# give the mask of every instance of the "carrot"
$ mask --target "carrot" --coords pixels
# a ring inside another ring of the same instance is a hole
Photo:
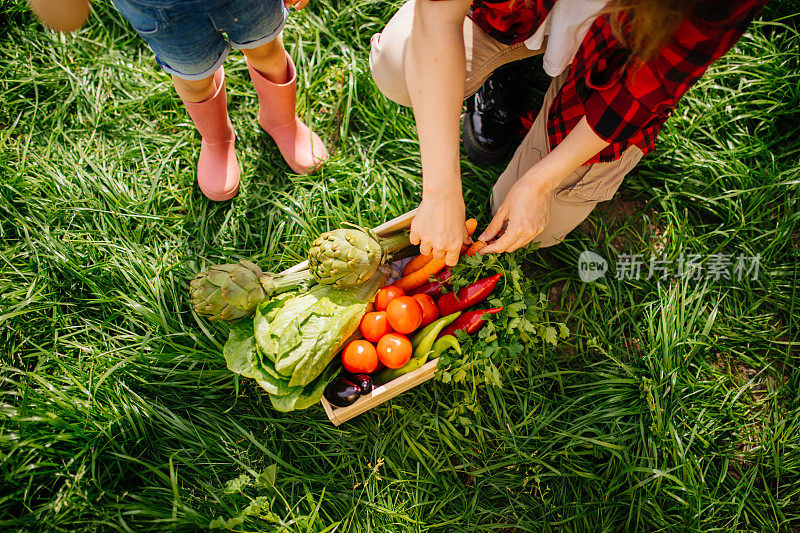
[[[430,277],[445,269],[446,263],[444,259],[431,259],[428,263],[418,270],[394,282],[393,285],[400,288],[407,293],[412,290],[420,287],[424,285],[428,282]]]
[[[407,276],[414,272],[416,272],[432,260],[432,255],[419,255],[407,263],[402,272],[402,276]],[[471,236],[477,228],[477,223],[476,219],[472,218],[465,221],[466,232]],[[463,245],[459,254],[463,255],[469,246],[467,245]]]
[[[412,273],[417,271],[424,266],[433,259],[432,255],[419,255],[415,257],[403,268],[402,273],[403,276],[407,276]]]
[[[476,254],[483,248],[487,245],[487,243],[479,240],[474,242],[467,250],[463,255],[471,256]]]
[[[473,218],[466,220],[465,226],[466,224],[466,229],[468,234],[471,235],[474,233],[477,228],[477,220]]]

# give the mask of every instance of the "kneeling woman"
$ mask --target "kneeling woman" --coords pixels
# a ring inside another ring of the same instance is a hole
[[[534,123],[492,191],[493,220],[480,238],[492,241],[482,253],[512,251],[537,240],[543,247],[558,243],[588,215],[598,202],[611,198],[628,172],[653,148],[656,136],[684,93],[698,80],[709,66],[731,48],[761,9],[766,0],[473,0],[409,0],[373,39],[369,64],[378,87],[391,100],[413,108],[419,136],[423,177],[423,196],[411,229],[412,242],[420,244],[421,251],[455,264],[463,240],[465,211],[459,166],[459,130],[462,99],[476,92],[497,67],[543,52],[543,67],[553,78]]]

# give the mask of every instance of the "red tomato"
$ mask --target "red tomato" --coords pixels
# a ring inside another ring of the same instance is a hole
[[[427,294],[418,294],[413,296],[420,306],[422,310],[422,321],[420,326],[423,327],[428,325],[438,319],[440,315],[438,307],[432,297]]]
[[[388,368],[395,369],[399,368],[408,363],[411,357],[413,349],[410,340],[405,336],[395,333],[390,333],[382,336],[377,345],[377,352],[379,361]]]
[[[343,351],[342,356],[342,364],[345,370],[353,374],[360,373],[370,373],[376,370],[379,362],[375,346],[370,342],[363,340],[356,340],[350,342]]]
[[[375,307],[376,311],[385,311],[388,305],[393,299],[404,296],[405,292],[400,288],[393,285],[388,285],[379,290],[375,299]]]
[[[387,318],[390,326],[399,333],[408,334],[416,330],[422,322],[422,307],[413,297],[407,296],[401,296],[390,301],[386,309]]]
[[[360,330],[363,337],[369,341],[376,342],[384,335],[393,331],[387,320],[387,316],[385,311],[381,311],[379,312],[372,312],[365,314],[360,323]]]

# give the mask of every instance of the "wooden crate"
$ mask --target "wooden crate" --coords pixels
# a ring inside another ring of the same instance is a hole
[[[328,417],[333,424],[337,426],[410,389],[434,377],[438,358],[425,363],[422,367],[401,376],[381,386],[374,388],[370,394],[363,395],[352,405],[345,407],[335,407],[323,397],[321,403]]]
[[[418,369],[401,376],[381,386],[374,388],[370,394],[363,395],[353,404],[347,407],[335,407],[323,397],[321,403],[328,417],[333,424],[337,426],[402,393],[434,377],[438,359],[428,362]],[[409,228],[416,212],[416,209],[382,224],[374,229],[377,235],[386,236]],[[307,261],[290,268],[285,272],[295,272],[307,268]]]

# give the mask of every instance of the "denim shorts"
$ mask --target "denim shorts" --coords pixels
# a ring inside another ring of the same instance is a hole
[[[156,60],[165,71],[187,80],[199,80],[211,76],[221,66],[231,49],[249,49],[258,47],[278,37],[286,21],[288,10],[281,0],[112,0],[117,9],[154,51]]]

